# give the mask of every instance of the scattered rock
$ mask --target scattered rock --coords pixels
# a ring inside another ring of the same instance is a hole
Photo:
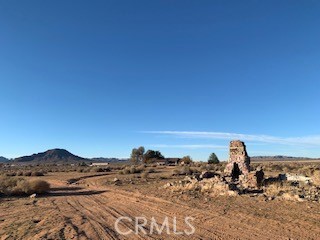
[[[296,182],[302,182],[309,183],[313,180],[309,177],[305,177],[307,176],[297,174],[287,173],[286,175],[285,173],[285,178],[287,181]]]
[[[119,185],[121,182],[118,178],[115,178],[114,177],[113,182],[115,185]]]
[[[33,199],[37,197],[37,194],[35,193],[31,195],[28,197]]]

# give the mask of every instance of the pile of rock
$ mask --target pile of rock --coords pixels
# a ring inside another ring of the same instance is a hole
[[[319,202],[320,204],[320,187],[310,185],[304,186],[300,186],[299,184],[297,185],[292,185],[292,186],[288,188],[289,187],[280,188],[275,191],[271,191],[271,194],[268,188],[265,189],[265,191],[264,196],[265,196],[267,200],[281,199],[285,200],[302,202],[305,201]],[[271,187],[273,186],[268,186]]]
[[[164,187],[165,188],[170,188],[173,192],[190,191],[198,191],[202,193],[208,193],[211,195],[223,195],[234,196],[239,194],[239,189],[236,188],[235,185],[231,184],[226,181],[221,177],[220,177],[216,175],[214,177],[208,178],[202,178],[191,177],[187,176],[182,180],[171,183],[167,183]],[[206,172],[205,172],[201,174],[203,175],[207,175],[210,173]]]

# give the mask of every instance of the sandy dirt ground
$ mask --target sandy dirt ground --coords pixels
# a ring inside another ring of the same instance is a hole
[[[161,181],[157,179],[146,181],[138,180],[134,183],[116,186],[112,181],[115,175],[111,173],[94,176],[78,175],[74,184],[68,184],[66,180],[76,176],[69,174],[60,173],[56,175],[52,174],[42,178],[50,182],[53,189],[49,194],[35,199],[25,198],[6,198],[0,200],[0,233],[1,239],[151,239],[320,239],[320,204],[307,202],[269,201],[267,202],[259,198],[246,196],[209,198],[195,195],[176,194],[161,188],[167,180]],[[147,234],[141,231],[137,234],[121,235],[115,230],[115,222],[120,217],[127,217],[133,221],[125,220],[120,222],[119,227],[121,231],[135,230],[134,221],[136,217],[144,217],[150,221],[153,217],[160,226],[167,216],[171,227],[168,235],[165,231],[161,234],[150,234],[151,225],[147,224],[144,229]],[[179,234],[174,234],[173,219],[176,218],[177,232],[191,229],[184,221],[185,217],[191,217],[195,219],[189,222],[194,226],[195,231],[193,235]]]

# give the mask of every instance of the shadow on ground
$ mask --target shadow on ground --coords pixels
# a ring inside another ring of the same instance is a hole
[[[54,190],[40,196],[43,197],[51,197],[68,196],[83,196],[96,195],[101,194],[107,191],[96,191],[92,190],[84,191],[70,191],[69,189],[66,191],[60,191]]]

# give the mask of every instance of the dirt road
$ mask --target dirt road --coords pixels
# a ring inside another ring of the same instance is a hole
[[[159,197],[157,193],[146,195],[144,191],[128,191],[117,186],[102,186],[97,183],[104,177],[102,176],[88,178],[79,185],[68,185],[63,181],[51,181],[55,189],[47,196],[35,199],[26,198],[1,200],[0,215],[0,233],[1,239],[319,239],[320,233],[320,209],[317,204],[286,202],[264,202],[249,198],[218,198],[208,204],[198,203],[196,199],[188,201],[173,201],[167,196]],[[148,235],[139,230],[139,235],[132,233],[128,235],[121,235],[116,231],[115,222],[120,217],[127,217],[118,223],[119,229],[124,232],[130,230],[135,231],[135,217],[145,217],[148,221],[144,229]],[[160,226],[167,217],[171,228],[168,235],[165,230],[162,234],[148,234],[152,228],[149,223],[153,217]],[[176,217],[177,232],[192,229],[184,221],[185,217],[191,217],[195,220],[189,222],[195,227],[195,233],[189,236],[185,234],[179,235],[173,233],[174,229],[173,222]]]

